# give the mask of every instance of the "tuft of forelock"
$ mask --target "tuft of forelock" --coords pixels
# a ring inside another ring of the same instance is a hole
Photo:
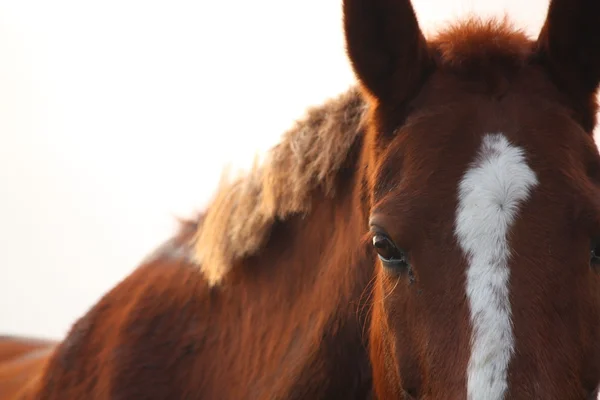
[[[236,261],[254,254],[263,246],[269,235],[273,223],[277,220],[284,220],[294,214],[309,212],[313,191],[320,190],[327,196],[333,196],[339,170],[348,156],[352,146],[363,129],[366,104],[355,86],[340,96],[330,99],[320,106],[309,108],[305,116],[295,122],[294,126],[284,134],[281,141],[269,151],[262,163],[256,162],[247,175],[231,178],[226,172],[222,177],[215,196],[203,216],[203,223],[192,239],[193,257],[211,285],[218,284]]]
[[[506,16],[502,18],[482,18],[474,16],[469,16],[450,25],[436,34],[429,43],[438,56],[438,62],[443,66],[465,73],[484,73],[499,67],[506,68],[519,68],[523,66],[529,61],[533,48],[533,43],[523,30],[517,29]]]

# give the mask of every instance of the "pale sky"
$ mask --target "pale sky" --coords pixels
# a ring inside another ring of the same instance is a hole
[[[346,89],[355,82],[344,53],[340,1],[283,1],[279,0],[185,1],[112,0],[94,3],[77,0],[0,0],[0,332],[62,338],[76,319],[137,266],[141,259],[174,231],[174,216],[188,216],[205,205],[215,188],[224,164],[247,167],[255,155],[273,145],[304,109]],[[417,0],[414,5],[422,25],[428,29],[471,11],[487,15],[507,13],[534,36],[542,24],[548,0],[473,1]]]

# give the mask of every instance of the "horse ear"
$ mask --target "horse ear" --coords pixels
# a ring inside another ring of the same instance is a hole
[[[600,82],[600,0],[550,0],[547,16],[537,41],[536,57],[547,71],[560,89],[568,94],[576,112],[576,116],[586,131],[591,132],[595,126],[597,105],[596,98],[596,91]]]
[[[343,4],[346,45],[348,55],[355,73],[365,89],[381,101],[406,101],[421,84],[431,63],[425,38],[421,31],[413,8],[409,0],[344,0]]]

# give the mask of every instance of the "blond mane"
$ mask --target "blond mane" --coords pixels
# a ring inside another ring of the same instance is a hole
[[[294,126],[283,135],[281,142],[269,151],[262,165],[255,164],[247,175],[234,179],[223,178],[211,203],[207,209],[192,240],[193,258],[211,285],[218,284],[231,268],[235,261],[254,254],[263,246],[276,219],[283,220],[294,214],[309,212],[311,196],[317,188],[330,197],[334,192],[334,184],[337,173],[349,154],[350,149],[363,127],[366,104],[356,86],[321,105],[309,109],[303,118],[295,122]]]

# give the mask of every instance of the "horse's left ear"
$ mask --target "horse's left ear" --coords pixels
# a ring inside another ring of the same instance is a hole
[[[592,132],[596,123],[596,114],[597,108],[596,91],[600,82],[600,0],[551,0],[548,10],[547,17],[537,41],[536,58],[549,73],[559,88],[570,96],[571,103],[576,113],[576,117],[587,132]]]
[[[344,27],[347,52],[354,71],[362,86],[380,101],[386,103],[402,103],[408,100],[422,84],[433,64],[429,52],[426,41],[420,27],[410,0],[343,0]]]

